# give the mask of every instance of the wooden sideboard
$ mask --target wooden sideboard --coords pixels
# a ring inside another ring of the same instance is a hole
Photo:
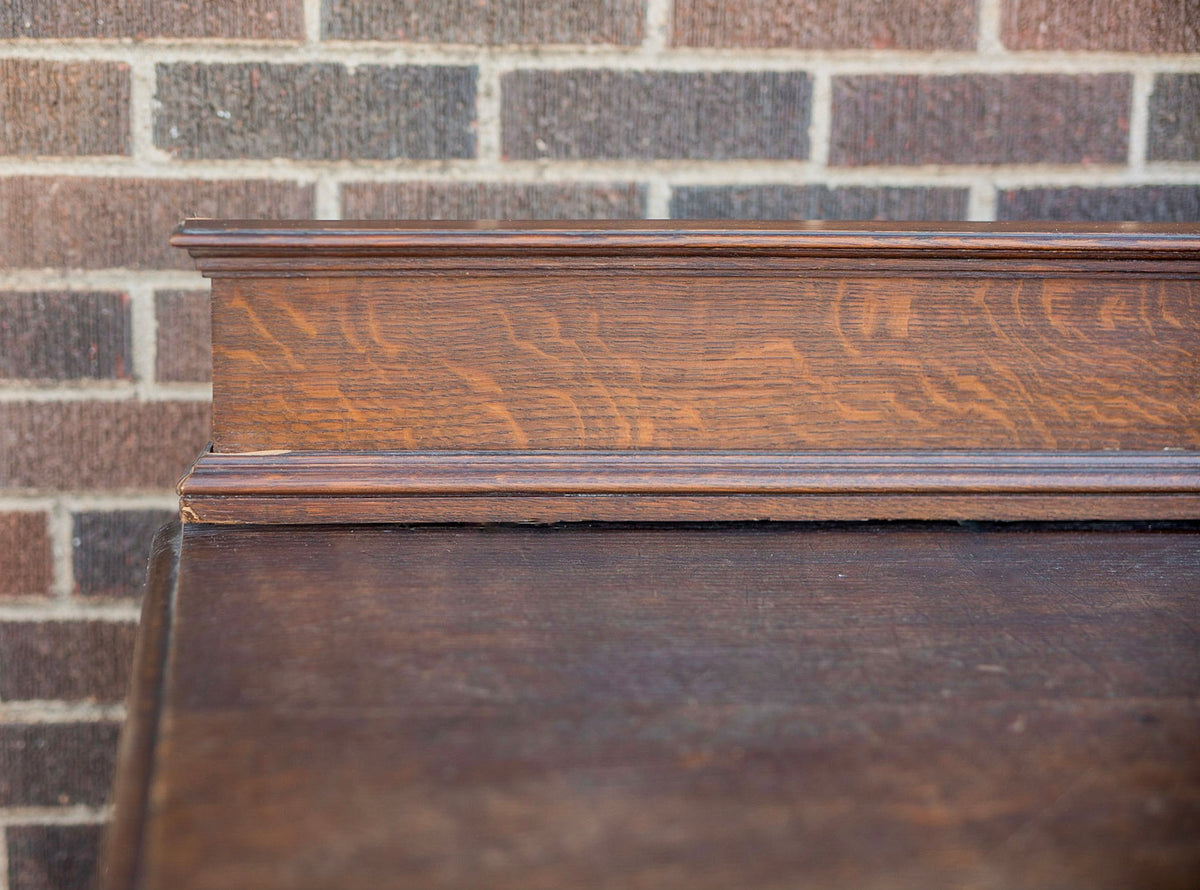
[[[221,888],[1186,887],[1200,874],[1200,235],[1196,227],[746,223],[281,223],[190,221],[173,238],[213,280],[214,441],[180,483],[181,521],[155,542],[104,875],[107,890]]]

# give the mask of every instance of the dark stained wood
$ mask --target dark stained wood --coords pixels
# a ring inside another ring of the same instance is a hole
[[[953,452],[772,454],[747,452],[545,452],[390,452],[382,453],[292,452],[268,455],[204,453],[180,485],[181,506],[187,520],[208,522],[465,521],[541,522],[586,519],[621,520],[730,519],[1021,518],[1200,518],[1200,453],[1112,452],[1069,453]]]
[[[1068,520],[1195,519],[1200,512],[1195,495],[1031,495],[1011,494],[863,496],[843,493],[834,495],[729,496],[569,495],[503,497],[387,497],[339,498],[327,495],[280,497],[252,495],[219,495],[180,499],[183,521],[225,524],[424,523],[469,523],[492,522],[535,524],[588,521],[703,521],[818,520],[862,521],[875,519],[1030,520]]]
[[[1195,227],[735,223],[264,223],[192,221],[174,238],[214,280],[214,443],[180,485],[183,534],[158,541],[123,752],[105,890],[545,888],[1183,888],[1200,875],[1200,523],[730,522],[790,519],[1200,519],[1200,231]]]
[[[1189,225],[1142,223],[955,222],[703,221],[698,220],[496,221],[285,221],[196,219],[187,221],[171,238],[171,244],[188,250],[205,274],[215,277],[258,270],[269,274],[319,270],[351,272],[408,267],[407,261],[428,262],[447,259],[471,269],[476,259],[504,271],[521,272],[510,260],[515,257],[536,262],[543,259],[607,260],[617,257],[638,261],[682,260],[684,269],[708,268],[741,266],[746,259],[766,269],[777,259],[834,260],[840,268],[868,271],[875,259],[901,259],[906,261],[1002,259],[1007,263],[1084,260],[1087,265],[1054,267],[1068,273],[1073,267],[1091,273],[1137,261],[1197,263],[1197,230]],[[559,261],[554,267],[569,274],[570,266]]]
[[[179,523],[173,523],[160,530],[153,543],[134,657],[126,720],[120,738],[114,798],[116,817],[109,825],[99,875],[101,886],[108,888],[131,888],[139,885],[149,791],[159,734],[165,670],[168,655],[182,541],[182,530]]]
[[[1200,526],[773,525],[489,527],[185,527],[139,888],[398,888],[1061,887],[1190,887],[1200,866]]]
[[[1200,230],[1193,226],[973,224],[675,223],[274,223],[190,221],[173,238],[214,281],[214,445],[180,489],[188,521],[548,521],[585,519],[1140,518],[1200,516]],[[1007,455],[1029,462],[1017,488]],[[1111,451],[1131,455],[1121,471],[1109,472]],[[965,480],[950,451],[975,468]],[[814,460],[823,481],[811,484]]]

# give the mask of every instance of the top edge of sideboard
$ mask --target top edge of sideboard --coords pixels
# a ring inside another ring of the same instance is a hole
[[[277,221],[192,219],[180,224],[170,242],[189,251],[203,271],[220,273],[232,259],[245,269],[278,258],[304,261],[329,260],[440,258],[590,258],[616,256],[625,258],[734,260],[738,258],[921,259],[1083,260],[1100,263],[1131,260],[1200,261],[1200,227],[1174,224],[982,223],[695,221],[340,221],[306,220]]]

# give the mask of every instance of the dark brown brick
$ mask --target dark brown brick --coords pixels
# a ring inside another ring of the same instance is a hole
[[[78,804],[101,805],[108,800],[120,724],[108,722],[11,725],[0,725],[0,806],[54,806]]]
[[[129,379],[131,370],[130,349],[130,316],[127,296],[119,293],[0,293],[0,377],[18,379],[62,380],[77,379]]]
[[[107,598],[139,597],[144,587],[149,553],[153,537],[161,527],[176,517],[174,511],[152,510],[127,510],[78,514],[73,519],[73,564],[76,595]]]
[[[10,890],[90,890],[94,887],[100,848],[104,829],[102,825],[94,824],[51,825],[11,825],[7,830],[7,845]]]
[[[92,700],[115,703],[125,698],[137,624],[125,621],[21,621],[0,623],[0,700]]]
[[[47,518],[43,512],[0,512],[0,597],[44,596],[49,594],[53,580],[52,549],[48,533]]]
[[[156,378],[161,381],[211,381],[211,323],[210,294],[205,291],[160,291],[155,293],[157,328]]]
[[[80,489],[107,490],[170,490],[210,438],[210,405],[206,402],[144,402],[99,400],[58,402],[0,402],[0,488],[70,491]]]
[[[1024,50],[1087,50],[1152,53],[1184,53],[1200,51],[1200,0],[1089,0],[1085,2],[1064,2],[1060,0],[1005,0],[1002,15],[1002,40],[1009,48]]]
[[[338,64],[281,65],[238,63],[157,65],[156,145],[181,158],[256,158],[279,157],[328,159],[465,158],[474,156],[475,68],[445,66],[360,66],[353,72]]]
[[[201,38],[304,39],[303,0],[105,0],[89,0],[85,2],[48,2],[44,0],[6,0],[0,7],[0,38],[145,38],[158,37]]]
[[[403,183],[350,183],[342,188],[343,214],[346,218],[387,219],[588,219],[638,218],[644,215],[644,189],[633,183],[608,184],[550,183],[448,183],[407,182]]]
[[[1152,160],[1200,161],[1200,74],[1161,74],[1156,77],[1150,105],[1148,157]],[[1200,12],[1197,19],[1200,23]]]
[[[0,266],[15,268],[194,268],[186,253],[168,246],[168,237],[180,220],[189,216],[244,218],[305,218],[313,216],[312,186],[261,180],[223,181],[92,178],[76,177],[0,177]]]
[[[1004,220],[1120,221],[1127,220],[1146,222],[1200,222],[1200,186],[1187,185],[1179,186],[1158,185],[1154,186],[1089,188],[1038,188],[1001,191],[998,196],[997,219]]]
[[[739,219],[931,220],[962,219],[966,216],[968,193],[966,189],[936,188],[856,187],[831,188],[824,186],[759,185],[755,186],[678,186],[671,196],[671,218],[688,219],[722,218]]]
[[[117,63],[68,63],[39,60],[2,59],[0,66],[0,154],[19,155],[103,155],[128,154],[130,150],[130,123],[129,116],[130,82],[128,65]]]
[[[326,0],[322,8],[322,31],[325,38],[469,44],[606,44],[627,45],[640,43],[643,33],[643,0],[587,0],[565,3],[554,0],[442,0],[436,4],[421,0]]]
[[[516,159],[570,159],[593,158],[622,159],[782,159],[807,157],[811,87],[804,72],[624,72],[590,69],[557,71],[520,71],[505,75],[502,82],[502,140],[505,157]]]
[[[1129,133],[1130,77],[1123,74],[1088,76],[1054,75],[995,75],[974,74],[943,76],[845,76],[834,79],[831,162],[837,165],[1060,163],[1120,163],[1126,159]]]
[[[676,45],[693,46],[825,49],[862,49],[965,50],[975,47],[976,5],[972,0],[797,0],[676,0],[674,7],[673,41]]]

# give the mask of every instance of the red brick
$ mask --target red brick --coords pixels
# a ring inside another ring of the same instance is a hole
[[[155,294],[157,326],[156,378],[160,381],[193,381],[202,382],[211,380],[211,323],[210,294],[206,291],[160,291]]]
[[[49,594],[53,580],[52,551],[45,514],[40,512],[0,512],[0,597],[44,596]]]
[[[1149,138],[1148,155],[1151,160],[1200,161],[1200,74],[1161,74],[1156,77],[1150,103]]]
[[[763,0],[675,0],[672,41],[680,46],[749,48],[966,50],[975,47],[976,5],[972,0]]]
[[[130,150],[130,78],[128,65],[120,63],[68,63],[39,60],[1,59],[0,67],[0,155],[107,155],[128,154]]]
[[[193,268],[187,253],[168,247],[168,237],[180,220],[189,216],[245,218],[307,218],[313,215],[312,187],[283,182],[257,180],[223,181],[62,177],[0,177],[0,266],[12,268]]]
[[[14,725],[0,725],[0,806],[55,806],[76,804],[101,805],[107,801],[112,778],[119,727],[118,723],[53,723]]]
[[[170,490],[210,438],[210,405],[206,402],[144,402],[99,400],[67,402],[0,402],[0,488],[68,491],[79,489],[108,490]]]
[[[18,621],[0,623],[0,651],[3,655],[4,669],[0,674],[0,700],[92,700],[116,703],[125,697],[130,674],[130,665],[137,625],[127,621]]]
[[[154,535],[163,526],[177,517],[176,511],[156,510],[124,510],[77,514],[73,522],[73,572],[75,580],[75,594],[80,596],[112,598],[140,596],[144,588],[149,554]]]
[[[1200,185],[1155,185],[1134,187],[1064,188],[1036,188],[1001,191],[998,196],[997,218],[1001,220],[1125,221],[1156,222],[1200,222]]]
[[[0,293],[0,377],[14,379],[60,380],[81,379],[129,379],[131,370],[130,349],[130,315],[127,296],[119,293]]]
[[[1084,2],[1065,2],[1061,0],[1006,0],[1002,12],[1002,39],[1007,47],[1022,50],[1085,50],[1154,53],[1192,53],[1200,51],[1200,0],[1088,0]]]
[[[301,40],[304,36],[303,0],[146,0],[89,0],[85,2],[56,2],[52,0],[6,0],[0,7],[0,38],[149,38],[153,37],[279,39]]]
[[[348,183],[342,190],[343,214],[346,218],[365,219],[591,219],[639,218],[644,215],[644,189],[633,183],[599,184],[562,183],[448,183],[407,182],[403,183]]]
[[[264,158],[277,157],[326,159],[467,158],[474,156],[475,68],[448,66],[359,66],[353,71],[340,64],[273,65],[264,63],[198,64],[157,65],[156,145],[181,158]]]
[[[968,194],[966,189],[914,187],[851,187],[831,188],[824,186],[755,185],[751,186],[683,186],[674,188],[671,201],[671,218],[683,219],[729,218],[734,219],[934,220],[961,219],[966,215]]]
[[[518,71],[502,77],[502,139],[504,156],[514,159],[735,159],[790,159],[807,157],[811,85],[807,76],[801,71],[729,72],[629,72],[593,69],[570,70]]]
[[[868,165],[1082,163],[1123,163],[1127,157],[1131,80],[1124,74],[1084,76],[1060,75],[995,75],[971,74],[942,76],[860,76],[834,78],[831,162],[836,165]]]
[[[9,866],[9,890],[89,890],[94,886],[103,829],[99,824],[38,824],[9,826],[7,830],[7,850]]]
[[[324,38],[468,44],[605,44],[628,45],[640,43],[643,32],[643,0],[578,0],[566,3],[555,0],[442,0],[436,4],[421,0],[327,0],[322,5],[322,29]]]

